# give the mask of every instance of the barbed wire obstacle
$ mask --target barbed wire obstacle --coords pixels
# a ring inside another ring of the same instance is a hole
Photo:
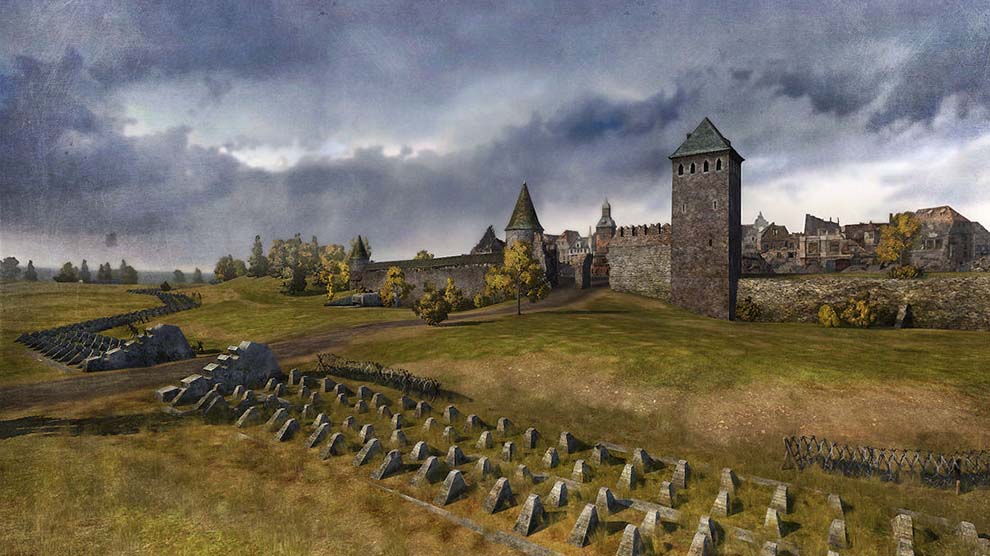
[[[906,478],[918,479],[924,484],[941,488],[953,487],[958,483],[966,487],[990,485],[990,451],[960,451],[950,454],[934,453],[930,451],[852,446],[831,442],[824,438],[818,439],[814,436],[792,436],[783,438],[785,451],[783,469],[802,469],[817,466],[828,472],[838,472],[851,477],[877,477],[882,480],[898,482]]]
[[[434,401],[442,391],[442,386],[440,382],[434,379],[417,376],[403,369],[394,369],[375,362],[349,360],[332,353],[317,353],[318,364],[317,371],[344,378],[373,383],[389,387],[405,393],[415,392]]]

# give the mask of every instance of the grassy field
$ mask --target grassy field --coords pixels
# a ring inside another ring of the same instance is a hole
[[[478,312],[442,327],[415,326],[356,335],[341,351],[347,356],[384,362],[437,378],[460,395],[456,405],[489,421],[504,415],[523,426],[535,425],[550,438],[565,429],[590,442],[601,440],[647,448],[652,454],[688,458],[712,494],[721,468],[793,482],[804,494],[794,516],[802,525],[791,537],[815,553],[822,552],[829,519],[819,508],[826,493],[839,492],[856,509],[848,516],[856,554],[893,554],[887,541],[893,508],[902,507],[977,524],[981,533],[990,528],[990,497],[985,489],[962,493],[780,469],[783,434],[813,434],[860,444],[940,450],[990,449],[990,333],[954,331],[824,329],[814,325],[721,322],[702,318],[654,300],[599,289],[561,307],[526,306],[521,317]],[[366,545],[381,554],[501,553],[460,528],[411,511],[399,500],[368,487],[349,465],[322,465],[298,446],[276,446],[252,433],[247,440],[228,427],[209,427],[192,420],[162,425],[145,391],[110,400],[46,407],[41,414],[87,423],[82,435],[42,437],[34,434],[0,440],[0,530],[9,541],[0,553],[349,554]],[[273,280],[242,279],[201,289],[205,307],[169,316],[193,340],[218,348],[245,338],[266,342],[307,336],[371,322],[412,318],[410,311],[324,308],[322,297],[284,298]],[[32,310],[37,328],[118,311],[116,303],[155,300],[88,285],[78,301],[45,285],[43,291],[4,289],[4,317]],[[727,523],[751,529],[757,527],[770,492],[746,486],[739,495],[745,509]],[[124,412],[150,416],[136,435],[113,435],[116,421],[91,420]],[[920,556],[955,554],[950,541],[920,527]],[[690,497],[683,508],[692,516],[708,512],[710,498]],[[0,407],[0,424],[7,426],[38,411],[5,414]],[[312,354],[281,362],[284,368],[313,366]],[[669,540],[672,553],[684,553],[687,537],[676,532]],[[5,341],[2,380],[12,380],[6,361],[18,348]],[[615,534],[597,541],[601,553],[614,553]],[[558,549],[559,528],[546,530],[546,542]],[[82,311],[85,315],[41,324],[67,311]],[[508,530],[506,514],[483,524]],[[74,532],[60,539],[57,530]],[[645,487],[652,493],[656,476]]]
[[[242,278],[218,285],[186,286],[179,291],[202,294],[203,307],[168,315],[141,326],[148,327],[161,323],[179,325],[193,347],[201,340],[205,349],[222,349],[246,339],[261,342],[269,342],[334,330],[370,322],[411,318],[411,312],[380,309],[327,308],[323,306],[326,296],[316,295],[290,297],[279,294],[280,281],[268,278],[260,279]],[[87,284],[29,283],[0,284],[0,385],[56,379],[69,376],[57,366],[13,341],[20,333],[161,305],[155,297],[125,293],[132,286]],[[127,327],[120,327],[103,333],[123,338],[131,336]]]
[[[63,372],[43,358],[14,341],[21,333],[59,326],[96,318],[160,305],[158,299],[151,296],[127,294],[126,290],[135,286],[44,282],[31,283],[19,282],[0,284],[0,384],[52,379],[64,376]]]

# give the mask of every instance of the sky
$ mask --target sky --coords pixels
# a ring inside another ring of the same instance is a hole
[[[501,236],[522,182],[526,180],[547,233],[594,226],[606,196],[618,225],[669,222],[671,166],[668,157],[706,115],[747,160],[743,165],[742,222],[752,222],[758,214],[800,232],[806,212],[845,223],[886,220],[888,213],[949,204],[971,219],[990,223],[990,5],[985,2],[801,2],[533,2],[169,1],[16,1],[0,9],[0,254],[43,266],[81,259],[116,262],[123,257],[138,269],[208,268],[224,253],[246,258],[255,233],[266,243],[295,234],[346,245],[358,233],[370,239],[374,260],[409,258],[421,248],[442,256],[468,252],[491,224]]]

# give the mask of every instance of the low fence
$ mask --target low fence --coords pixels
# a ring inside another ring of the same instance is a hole
[[[416,376],[406,370],[389,368],[376,362],[358,361],[348,360],[335,354],[319,353],[317,357],[318,361],[317,371],[344,378],[361,381],[371,382],[407,393],[416,392],[424,397],[428,397],[433,401],[441,392],[441,383],[434,379]]]
[[[923,484],[943,488],[952,487],[958,484],[968,486],[990,486],[990,451],[962,451],[949,454],[934,453],[929,451],[852,446],[831,442],[823,438],[819,440],[814,436],[793,436],[784,438],[785,459],[783,469],[802,469],[815,466],[829,472],[839,472],[850,477],[877,477],[883,480],[898,482],[906,478],[919,479]]]

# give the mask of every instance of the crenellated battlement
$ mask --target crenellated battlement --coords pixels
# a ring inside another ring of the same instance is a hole
[[[615,235],[609,241],[610,246],[618,246],[644,243],[657,244],[669,244],[671,236],[670,224],[664,224],[656,223],[654,224],[649,224],[617,227]]]

